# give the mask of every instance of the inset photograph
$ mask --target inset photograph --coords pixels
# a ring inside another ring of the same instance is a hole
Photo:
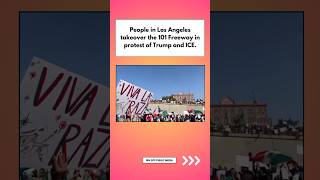
[[[201,65],[167,65],[163,66],[155,65],[149,65],[143,66],[139,65],[135,66],[131,65],[121,65],[116,67],[116,80],[117,84],[116,95],[116,121],[119,122],[205,122],[205,109],[204,84],[205,78],[204,73],[205,67]]]

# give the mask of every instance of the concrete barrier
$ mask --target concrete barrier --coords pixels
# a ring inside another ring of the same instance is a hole
[[[167,110],[168,114],[170,112],[174,112],[178,114],[183,114],[183,112],[189,109],[193,109],[200,110],[202,113],[204,105],[188,104],[181,104],[163,103],[150,103],[148,106],[151,110],[152,111],[157,108],[160,107],[161,110]]]
[[[247,156],[250,151],[253,155],[257,152],[264,150],[274,151],[278,151],[291,157],[300,165],[303,165],[303,155],[299,154],[298,149],[298,145],[299,147],[303,146],[303,140],[287,139],[277,139],[259,138],[237,137],[229,137],[211,136],[211,141],[210,145],[211,151],[211,166],[216,167],[220,165],[229,167],[235,167],[236,157],[238,155]]]

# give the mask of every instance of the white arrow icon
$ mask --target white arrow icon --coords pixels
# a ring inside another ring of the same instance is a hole
[[[200,163],[200,158],[198,156],[194,156],[194,159],[193,157],[189,155],[189,156],[186,157],[184,156],[181,157],[185,160],[184,161],[182,164],[184,166],[188,163],[189,167],[190,166],[194,163],[195,167],[196,166]],[[187,162],[189,161],[189,163]]]
[[[196,155],[195,158],[197,160],[195,164],[196,167],[200,162],[200,160]]]
[[[189,165],[188,163],[189,167],[194,161],[194,159],[190,156],[188,156],[190,160]]]
[[[184,155],[183,157],[184,161],[182,165],[184,166],[188,161],[188,160]]]

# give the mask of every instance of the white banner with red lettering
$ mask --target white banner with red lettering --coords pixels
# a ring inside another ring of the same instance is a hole
[[[153,97],[153,93],[149,91],[130,83],[123,80],[120,80],[117,87],[117,114],[122,115],[126,114],[129,115],[139,115],[144,114],[148,107],[149,102],[151,101]]]
[[[109,105],[109,88],[52,64],[38,58],[33,58],[20,85],[20,166],[38,168],[50,166],[51,158],[60,151],[65,151],[70,168],[105,168],[106,164],[109,160]]]

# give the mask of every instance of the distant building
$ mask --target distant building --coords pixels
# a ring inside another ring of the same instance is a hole
[[[213,105],[211,107],[211,122],[216,124],[219,125],[238,125],[242,126],[247,125],[265,125],[269,124],[268,119],[267,110],[267,106],[266,104],[262,104],[255,101],[251,103],[237,103],[232,99],[229,97],[223,97],[219,104]]]
[[[175,102],[188,103],[194,103],[195,101],[194,95],[191,93],[180,93],[176,94],[172,94],[172,97],[177,101]]]

